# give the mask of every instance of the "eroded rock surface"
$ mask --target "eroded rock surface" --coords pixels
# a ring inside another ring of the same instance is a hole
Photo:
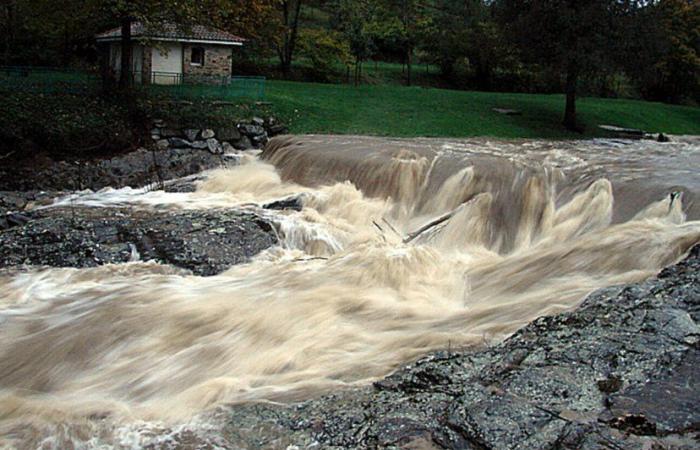
[[[277,239],[271,224],[256,214],[232,210],[178,211],[135,210],[130,208],[108,208],[69,207],[37,210],[23,214],[27,221],[0,232],[0,268],[27,265],[61,267],[92,267],[104,264],[128,262],[138,254],[142,260],[153,260],[187,269],[198,275],[212,275],[222,272],[232,265],[244,262],[261,251],[277,243]]]
[[[185,148],[154,150],[141,149],[109,159],[77,162],[47,160],[27,165],[20,165],[8,167],[0,167],[0,190],[13,191],[65,191],[89,189],[97,190],[107,187],[117,188],[126,186],[139,187],[153,183],[159,183],[172,179],[186,176],[223,165],[225,162],[221,156],[205,151]]]
[[[659,273],[658,277],[642,283],[597,291],[573,312],[538,319],[496,347],[474,352],[437,352],[366,388],[341,392],[293,406],[254,405],[230,407],[228,423],[220,436],[228,445],[261,448],[287,446],[323,448],[385,448],[534,449],[582,449],[697,448],[700,429],[700,246],[696,246],[684,261]]]

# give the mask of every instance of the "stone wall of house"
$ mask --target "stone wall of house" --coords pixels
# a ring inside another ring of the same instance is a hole
[[[205,82],[211,80],[215,77],[231,76],[232,54],[232,48],[228,46],[185,44],[184,49],[184,64],[183,73],[186,78],[199,78]],[[205,53],[203,66],[191,65],[192,47],[203,47]]]

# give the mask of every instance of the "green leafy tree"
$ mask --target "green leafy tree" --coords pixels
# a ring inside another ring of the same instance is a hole
[[[313,70],[317,78],[327,80],[334,70],[337,65],[350,65],[352,59],[349,45],[338,32],[330,31],[323,28],[310,28],[300,30],[299,40],[300,54],[308,58],[311,62],[313,66]]]
[[[278,4],[279,18],[280,24],[278,37],[275,41],[280,63],[280,68],[287,77],[291,71],[294,54],[297,42],[303,0],[280,0]]]
[[[618,40],[624,45],[622,55],[634,55],[634,58],[621,58],[621,62],[630,76],[636,80],[644,97],[655,100],[674,102],[689,100],[700,102],[700,3],[686,0],[663,0],[640,5],[628,19],[626,31],[631,38]]]
[[[501,0],[496,3],[497,13],[511,40],[519,49],[526,61],[545,65],[559,72],[564,79],[566,102],[563,124],[569,129],[577,130],[576,105],[577,85],[580,78],[588,73],[594,72],[599,65],[608,63],[613,60],[614,46],[614,30],[618,29],[621,13],[631,7],[631,2],[608,0]]]

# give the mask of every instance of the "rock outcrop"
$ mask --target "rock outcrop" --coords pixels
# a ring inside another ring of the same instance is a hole
[[[477,351],[441,351],[426,357],[367,388],[344,390],[315,400],[289,406],[261,405],[232,406],[224,412],[229,421],[216,437],[235,448],[443,448],[466,449],[582,449],[697,448],[700,424],[700,246],[696,246],[684,261],[661,272],[658,277],[639,284],[609,288],[593,293],[575,311],[535,320],[498,346]],[[186,438],[176,434],[176,441]]]
[[[271,224],[256,214],[232,210],[178,211],[160,211],[113,208],[68,207],[43,209],[22,214],[13,226],[0,232],[0,267],[14,267],[26,265],[60,267],[91,267],[111,263],[124,263],[134,259],[153,260],[190,270],[195,274],[205,276],[218,274],[235,264],[247,261],[261,251],[276,244],[278,239]]]

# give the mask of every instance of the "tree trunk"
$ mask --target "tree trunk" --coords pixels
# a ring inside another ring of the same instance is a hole
[[[564,120],[563,122],[566,128],[572,131],[577,131],[576,116],[576,90],[578,75],[575,65],[570,65],[567,70],[566,79],[566,102]]]
[[[290,1],[282,1],[284,32],[283,47],[280,56],[281,69],[286,78],[291,72],[293,58],[298,31],[299,19],[302,0],[296,0],[292,8],[289,7],[292,6]]]
[[[120,89],[127,90],[131,88],[132,84],[132,50],[131,28],[132,20],[129,16],[121,19],[121,59],[119,85]]]
[[[7,65],[11,65],[10,59],[13,46],[14,36],[15,26],[16,28],[14,10],[15,6],[15,2],[9,2],[5,5],[6,13],[6,30],[4,42],[4,57],[3,64]]]
[[[411,46],[409,46],[407,50],[406,56],[407,68],[406,75],[407,73],[407,86],[411,86],[412,82],[412,56],[413,50]]]

